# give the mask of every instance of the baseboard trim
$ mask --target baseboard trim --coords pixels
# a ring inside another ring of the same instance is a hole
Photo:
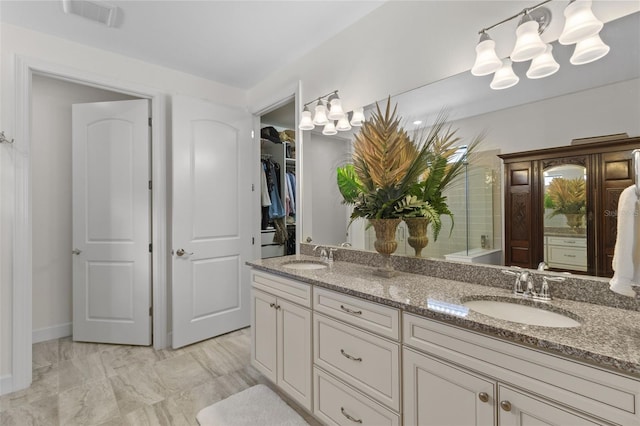
[[[70,322],[68,323],[61,324],[50,327],[47,327],[35,330],[33,330],[32,335],[32,343],[37,343],[60,338],[70,336],[72,335],[72,323]]]
[[[13,392],[13,376],[10,374],[6,374],[8,375],[0,376],[0,395],[4,395]]]

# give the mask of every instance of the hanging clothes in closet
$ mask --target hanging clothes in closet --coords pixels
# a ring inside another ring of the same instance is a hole
[[[287,234],[285,222],[285,209],[282,203],[279,189],[282,185],[280,164],[266,157],[261,160],[263,175],[261,179],[262,218],[261,225],[261,229],[268,229],[270,223],[276,230],[274,238],[274,242],[281,244],[285,243],[287,239]]]

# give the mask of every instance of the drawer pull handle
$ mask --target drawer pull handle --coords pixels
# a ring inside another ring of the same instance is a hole
[[[342,415],[346,417],[349,420],[355,423],[363,424],[361,423],[363,423],[361,419],[356,419],[348,414],[345,410],[344,407],[341,407],[341,411]]]
[[[577,255],[572,255],[564,254],[565,257],[571,258],[575,258],[576,256]]]
[[[360,357],[357,358],[352,356],[347,353],[342,349],[340,351],[343,356],[349,359],[354,361],[361,362],[362,360],[362,358]]]
[[[508,412],[512,410],[511,409],[512,407],[510,402],[505,400],[500,402],[500,405],[503,410]]]
[[[478,396],[480,401],[485,402],[485,403],[489,401],[489,395],[485,392],[480,392]]]
[[[346,312],[355,315],[361,315],[362,313],[362,311],[355,311],[348,308],[344,307],[344,305],[340,305],[340,308]]]

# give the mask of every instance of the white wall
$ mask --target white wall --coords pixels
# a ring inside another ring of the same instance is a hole
[[[466,1],[389,1],[303,57],[259,83],[249,91],[249,104],[257,110],[271,104],[289,94],[299,79],[303,82],[303,101],[308,102],[326,93],[338,89],[346,110],[367,105],[375,101],[470,70],[475,59],[475,47],[478,41],[477,31],[520,11],[532,3],[525,1]],[[593,11],[604,23],[640,10],[640,2],[620,0],[594,0]],[[503,25],[491,31],[491,36],[496,42],[499,57],[506,57],[515,44],[515,21],[510,25]],[[554,18],[543,35],[544,41],[555,41],[560,34],[563,26],[562,12],[565,6],[562,2],[552,2],[545,5],[552,10]]]
[[[501,153],[507,153],[569,145],[573,139],[627,132],[629,136],[640,136],[640,79],[631,80],[541,101],[456,121],[452,124],[460,129],[459,135],[468,139],[485,130],[489,133],[482,146],[481,150],[499,149]]]
[[[136,99],[130,96],[34,75],[32,90],[32,113],[31,168],[33,222],[32,245],[32,289],[34,342],[70,335],[70,326],[72,319],[72,261],[71,257],[72,239],[72,169],[71,140],[72,130],[71,107],[73,103],[82,103]]]
[[[3,23],[0,29],[1,102],[1,117],[2,129],[10,137],[16,133],[15,116],[16,112],[15,97],[16,84],[15,69],[15,55],[51,64],[71,70],[82,72],[100,79],[108,77],[117,82],[144,87],[167,94],[181,94],[210,100],[222,104],[246,108],[248,96],[246,92],[195,76],[147,63],[123,56]],[[0,318],[2,323],[0,327],[0,378],[10,376],[12,367],[11,323],[12,313],[12,264],[14,209],[14,160],[16,156],[25,154],[3,144],[0,148],[0,162],[2,166],[0,187],[2,191],[1,200],[0,232],[2,237],[0,249]]]

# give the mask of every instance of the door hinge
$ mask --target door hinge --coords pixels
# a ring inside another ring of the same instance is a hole
[[[152,188],[152,182],[150,179],[148,182],[148,189],[151,190]]]
[[[152,311],[153,313],[152,307],[149,307],[149,316],[152,316]]]
[[[252,245],[255,245],[255,237],[252,237]]]
[[[149,246],[149,252],[152,253],[152,243],[150,243]]]
[[[149,127],[152,127],[152,119],[150,116],[148,119],[148,123]]]
[[[251,138],[254,139],[255,137],[255,132],[253,129],[251,132]]]
[[[255,186],[253,183],[251,186],[251,191],[254,192],[255,190]]]

